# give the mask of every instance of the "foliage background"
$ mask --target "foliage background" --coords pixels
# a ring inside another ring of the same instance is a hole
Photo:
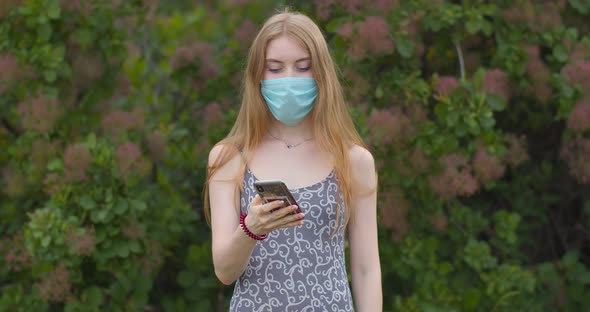
[[[263,21],[278,8],[289,5],[310,15],[321,27],[336,59],[357,125],[377,161],[380,178],[379,205],[380,245],[385,311],[585,311],[590,304],[590,17],[590,3],[583,0],[530,1],[484,0],[443,1],[345,0],[285,1],[91,0],[7,0],[0,2],[0,311],[225,311],[232,289],[216,281],[211,261],[209,228],[203,218],[202,190],[208,149],[229,130],[238,109],[241,73],[250,41]]]

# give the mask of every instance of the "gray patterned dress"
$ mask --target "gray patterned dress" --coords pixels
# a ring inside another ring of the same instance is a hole
[[[341,202],[340,207],[345,207],[338,189],[334,171],[324,180],[304,188],[290,189],[299,205],[305,214],[304,225],[272,231],[265,240],[257,242],[245,271],[236,282],[230,304],[230,311],[248,312],[253,311],[259,312],[266,311],[280,312],[287,311],[307,312],[316,311],[353,311],[352,298],[346,271],[343,221],[340,222],[337,232],[331,237],[336,221],[337,200]],[[248,168],[244,175],[244,189],[241,195],[241,212],[246,212],[249,204],[256,193],[253,184],[256,178]]]

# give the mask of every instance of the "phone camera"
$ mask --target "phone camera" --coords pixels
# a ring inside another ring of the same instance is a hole
[[[257,186],[257,190],[260,192],[264,192],[264,188],[261,186]]]

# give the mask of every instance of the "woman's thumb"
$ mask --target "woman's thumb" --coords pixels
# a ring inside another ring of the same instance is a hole
[[[256,205],[260,205],[263,204],[263,200],[261,198],[259,194],[256,194],[252,200],[252,204]]]

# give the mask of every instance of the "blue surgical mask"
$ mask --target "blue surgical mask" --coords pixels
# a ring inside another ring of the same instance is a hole
[[[261,92],[271,112],[276,119],[288,126],[295,126],[313,109],[317,95],[317,84],[314,78],[293,78],[289,77],[269,80],[261,80]]]

